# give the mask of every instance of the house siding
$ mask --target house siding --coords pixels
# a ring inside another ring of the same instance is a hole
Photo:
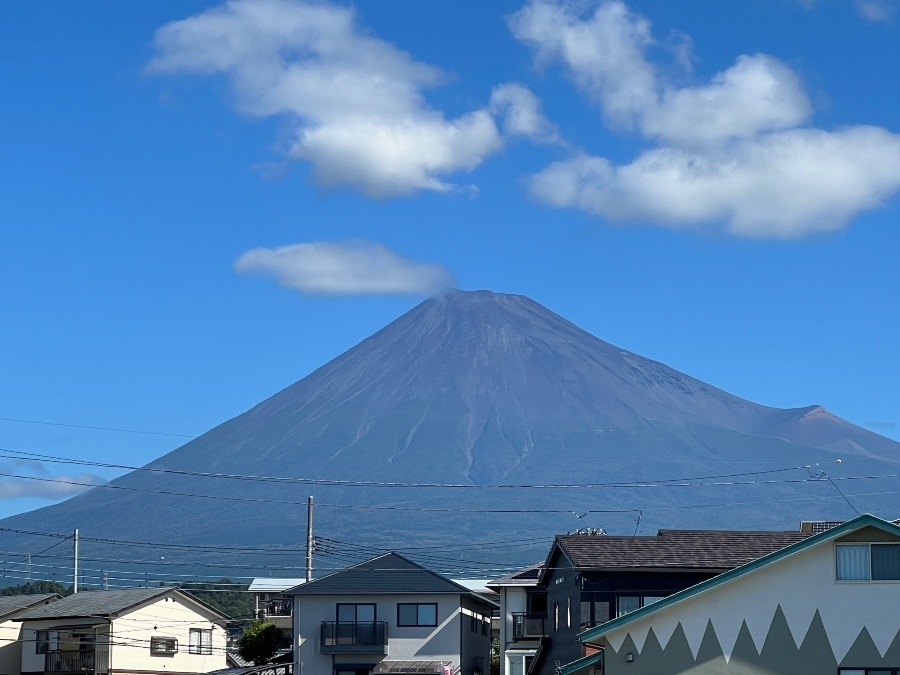
[[[164,597],[113,620],[112,627],[105,619],[91,618],[29,620],[23,623],[22,634],[25,646],[21,655],[21,673],[44,673],[45,655],[36,653],[34,645],[37,630],[55,630],[97,624],[96,650],[109,652],[109,673],[204,673],[227,668],[225,629],[213,622],[218,617],[200,611],[180,596]],[[212,629],[212,655],[189,654],[189,628]],[[150,639],[154,636],[171,637],[178,640],[178,653],[168,656],[150,655]]]
[[[300,672],[306,675],[326,675],[332,672],[332,663],[349,663],[361,665],[375,664],[383,660],[446,661],[459,669],[462,649],[462,658],[467,658],[468,641],[464,643],[463,630],[469,631],[468,616],[463,616],[459,596],[451,595],[327,595],[323,596],[305,595],[294,596],[294,627],[296,659]],[[388,652],[387,656],[376,654],[324,655],[320,653],[320,628],[322,621],[335,621],[337,603],[371,603],[376,605],[376,620],[386,622],[388,633]],[[397,627],[397,603],[436,603],[438,607],[437,627]],[[485,660],[489,653],[489,636],[484,649]]]
[[[800,673],[836,673],[839,667],[856,668],[900,667],[900,582],[836,582],[833,542],[827,541],[771,565],[658,610],[594,641],[605,648],[605,675],[659,675],[685,673],[694,675],[767,673],[789,675]],[[629,652],[635,657],[631,664],[624,660]]]

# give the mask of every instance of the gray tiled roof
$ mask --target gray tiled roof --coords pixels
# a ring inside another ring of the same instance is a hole
[[[49,619],[100,616],[113,616],[153,598],[164,595],[176,589],[170,588],[146,588],[100,591],[86,591],[73,594],[58,601],[29,610],[18,617],[17,620]]]
[[[60,597],[55,593],[49,593],[45,594],[33,594],[6,596],[0,597],[0,619],[26,608],[51,602],[55,599]]]
[[[470,590],[395,553],[391,552],[354,566],[308,582],[284,592],[293,595],[429,594],[448,594],[471,595]]]
[[[745,564],[807,538],[810,534],[797,531],[782,532],[772,531],[667,530],[660,530],[656,536],[558,535],[555,541],[577,569],[681,568],[688,569],[729,569]]]

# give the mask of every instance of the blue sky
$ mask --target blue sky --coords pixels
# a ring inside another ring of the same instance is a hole
[[[783,408],[820,404],[839,416],[899,440],[897,217],[900,210],[899,4],[888,0],[759,0],[753,3],[500,1],[312,3],[263,0],[259,2],[5,3],[0,24],[2,238],[0,352],[0,448],[134,465],[146,463],[187,438],[232,417],[343,352],[444,285],[528,295],[606,341],[662,362],[753,401]],[[58,484],[10,478],[0,483],[0,517],[63,497]],[[1,460],[0,473],[77,477],[78,467]],[[159,432],[147,434],[91,430],[81,426]]]

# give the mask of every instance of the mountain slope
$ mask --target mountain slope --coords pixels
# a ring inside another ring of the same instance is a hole
[[[302,485],[206,478],[148,471],[134,472],[66,502],[2,521],[4,527],[56,531],[77,527],[96,536],[181,542],[290,544],[303,541],[306,494],[316,495],[318,532],[329,538],[386,547],[418,542],[452,544],[471,540],[537,538],[587,525],[631,530],[639,514],[644,526],[699,526],[792,527],[799,518],[853,516],[831,482],[764,484],[765,479],[804,479],[827,466],[829,476],[896,472],[900,445],[831,415],[819,406],[785,411],[752,403],[662,365],[604,342],[523,296],[454,291],[428,300],[313,373],[247,411],[149,464],[147,469],[295,477],[332,481],[457,484],[457,488],[327,484]],[[756,485],[588,489],[480,488],[475,486],[628,482],[758,472]],[[889,508],[891,496],[854,501],[853,507],[876,511]],[[772,469],[810,464],[821,468],[768,475]],[[484,511],[552,511],[553,513],[488,513]],[[214,495],[219,499],[188,497],[183,493]],[[729,503],[734,508],[694,507]]]

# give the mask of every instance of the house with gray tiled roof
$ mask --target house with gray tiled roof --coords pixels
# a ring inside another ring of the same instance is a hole
[[[556,537],[546,560],[533,583],[523,585],[524,593],[517,611],[510,612],[508,636],[502,644],[501,671],[503,675],[554,675],[557,663],[569,663],[582,656],[582,646],[577,639],[579,632],[648,605],[674,593],[809,537],[808,529],[786,532],[766,531],[676,530],[664,529],[652,536],[614,536],[596,532],[561,535]]]
[[[293,597],[295,672],[329,675],[347,675],[395,673],[419,673],[437,675],[487,673],[489,666],[492,612],[497,606],[477,593],[396,553],[391,552],[285,591]]]
[[[19,673],[22,651],[21,624],[15,621],[16,618],[29,609],[53,602],[61,598],[57,593],[46,593],[44,594],[35,594],[4,596],[0,597],[0,674],[6,675]]]
[[[22,652],[19,672],[23,675],[63,675],[88,672],[98,675],[114,673],[206,673],[227,667],[225,624],[231,620],[219,611],[180,589],[169,587],[80,592],[50,603],[32,607],[17,615],[14,620],[21,623]]]
[[[726,572],[586,630],[579,635],[584,656],[553,669],[559,675],[675,675],[681,673],[713,673],[743,675],[748,673],[858,675],[900,675],[900,526],[867,514],[844,523],[828,523],[829,527],[816,529],[813,535]]]

